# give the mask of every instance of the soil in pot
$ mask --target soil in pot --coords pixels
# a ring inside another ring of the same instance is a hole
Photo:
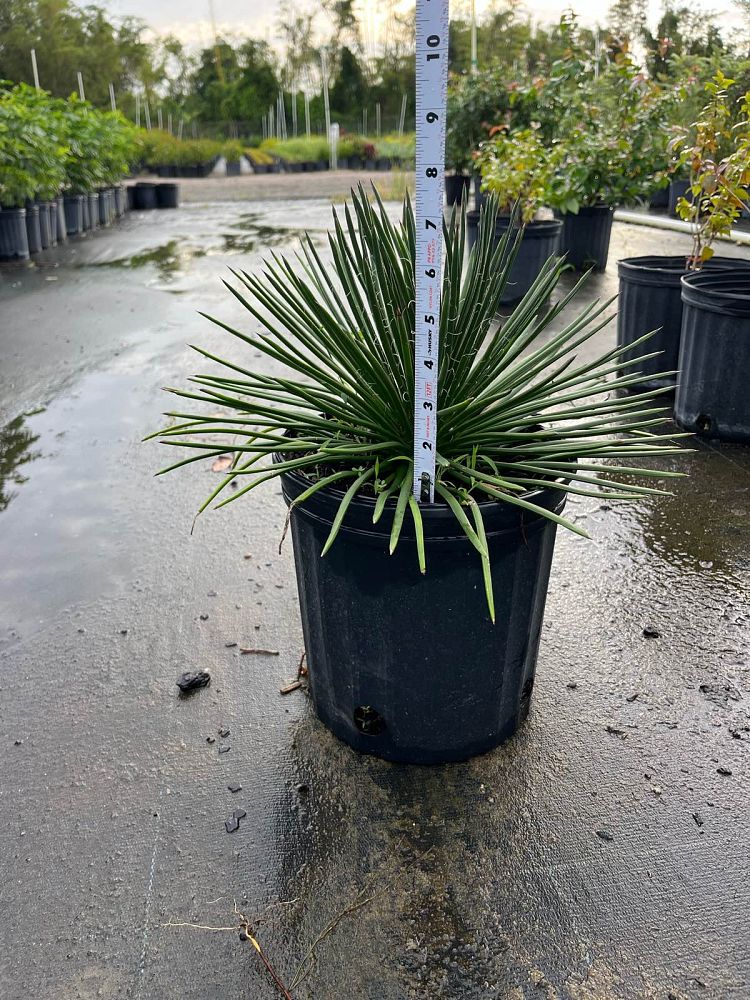
[[[82,195],[70,195],[64,197],[64,206],[66,230],[67,235],[71,236],[79,234],[83,231],[83,222],[84,200]]]
[[[179,185],[175,183],[161,183],[156,186],[156,193],[157,207],[161,209],[176,209],[179,205]]]
[[[319,718],[340,738],[358,750],[395,761],[428,764],[464,759],[488,750],[510,737],[528,714],[555,538],[555,523],[500,503],[481,504],[489,543],[496,608],[496,625],[492,624],[486,607],[480,559],[447,507],[438,504],[423,510],[427,564],[425,577],[418,570],[414,535],[405,528],[394,555],[387,554],[394,503],[375,526],[371,523],[375,500],[358,496],[349,507],[335,543],[324,558],[319,557],[342,495],[335,490],[320,490],[292,514],[291,526],[311,694]],[[297,472],[282,475],[282,489],[288,504],[310,484]],[[564,505],[564,492],[553,488],[536,493],[533,500],[559,513]]]
[[[537,277],[543,264],[551,257],[558,253],[562,223],[559,219],[533,221],[528,223],[524,231],[518,253],[511,269],[509,280],[500,301],[499,306],[515,306],[528,291]],[[469,249],[473,247],[477,238],[480,212],[467,212],[467,233]],[[502,238],[510,225],[510,217],[499,215],[496,221],[495,236],[496,242]]]
[[[598,272],[603,272],[606,268],[611,236],[614,208],[606,205],[582,206],[577,214],[566,213],[557,217],[563,221],[560,249],[566,256],[566,261],[578,270],[587,270],[591,268]]]
[[[681,278],[686,272],[686,257],[644,256],[624,259],[618,262],[619,288],[617,331],[618,346],[627,346],[651,331],[658,331],[647,341],[623,356],[623,361],[627,362],[641,355],[658,351],[663,353],[638,365],[622,369],[622,374],[641,375],[640,381],[633,387],[674,389],[678,377],[661,373],[678,370],[683,308],[681,293]],[[704,265],[704,272],[750,267],[750,262],[731,258],[715,257]]]
[[[29,253],[33,255],[42,251],[42,245],[40,221],[40,206],[37,204],[28,204],[26,208],[26,224]]]
[[[680,374],[675,400],[675,417],[679,425],[702,436],[730,441],[750,442],[750,393],[747,388],[750,372],[750,268],[739,268],[734,270],[704,271],[683,276],[681,280],[683,312],[679,366]]]
[[[0,208],[0,259],[9,259],[28,260],[30,255],[26,222],[26,208]]]

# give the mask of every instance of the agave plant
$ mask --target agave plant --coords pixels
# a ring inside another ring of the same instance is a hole
[[[192,377],[195,390],[168,389],[180,397],[209,405],[210,414],[179,411],[166,414],[175,422],[151,437],[197,452],[162,470],[162,474],[189,463],[233,453],[232,466],[199,510],[229,504],[269,479],[295,469],[309,478],[309,486],[294,502],[299,505],[320,489],[335,490],[341,501],[322,555],[335,540],[352,499],[360,492],[376,497],[373,521],[380,519],[388,502],[395,506],[390,537],[391,553],[397,545],[407,511],[413,519],[420,570],[426,569],[420,504],[412,497],[413,461],[415,218],[408,197],[399,223],[392,222],[376,194],[374,205],[360,187],[328,236],[332,263],[326,263],[308,237],[293,261],[274,254],[260,274],[232,271],[237,284],[225,284],[262,329],[244,332],[206,315],[242,343],[290,369],[290,375],[270,375],[218,357],[196,346],[195,351],[224,370]],[[445,261],[440,329],[436,502],[447,505],[482,558],[489,608],[494,618],[488,550],[480,502],[498,501],[542,515],[582,536],[587,533],[578,525],[534,502],[534,490],[552,485],[568,493],[628,500],[663,491],[628,481],[634,476],[674,475],[632,465],[634,460],[672,453],[676,448],[664,434],[652,432],[664,419],[651,391],[625,397],[618,392],[639,382],[625,372],[644,360],[622,360],[632,346],[611,349],[594,360],[576,361],[576,351],[609,321],[611,302],[589,304],[556,334],[551,326],[577,294],[581,281],[547,312],[544,307],[557,286],[565,265],[550,259],[512,316],[500,327],[494,316],[519,243],[509,234],[495,245],[496,198],[485,205],[475,248],[466,255],[465,210],[453,214],[444,229]],[[234,479],[243,484],[234,493],[219,497]]]

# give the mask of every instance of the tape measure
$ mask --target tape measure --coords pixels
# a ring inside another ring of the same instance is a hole
[[[416,183],[415,206],[416,244],[415,275],[415,332],[414,457],[414,497],[421,502],[434,502],[434,488],[437,429],[437,399],[441,292],[442,286],[444,174],[449,27],[449,0],[416,0]]]

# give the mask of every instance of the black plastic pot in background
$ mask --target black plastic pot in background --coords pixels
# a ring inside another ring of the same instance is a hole
[[[127,194],[123,185],[118,185],[113,188],[114,206],[116,218],[122,217],[126,210],[127,206]]]
[[[68,238],[67,231],[65,204],[65,199],[61,196],[56,200],[57,208],[57,231],[56,235],[58,244],[66,243]]]
[[[111,222],[109,203],[109,193],[106,189],[99,192],[98,201],[98,221],[100,226],[104,227],[108,227]]]
[[[236,176],[240,176],[241,172],[241,165],[239,160],[235,161],[226,161],[226,175],[235,177]]]
[[[386,172],[392,170],[392,162],[390,158],[384,157],[378,157],[375,162],[376,168],[377,171]]]
[[[41,252],[42,248],[39,214],[39,205],[35,203],[27,203],[25,217],[29,252],[33,255]]]
[[[82,232],[88,231],[91,229],[90,210],[90,202],[87,194],[81,196],[82,198]]]
[[[649,209],[664,209],[669,207],[669,190],[668,186],[660,188],[653,192],[649,199]]]
[[[89,192],[88,196],[90,228],[93,230],[99,228],[99,194],[96,192]]]
[[[26,208],[0,208],[0,259],[13,259],[28,260],[30,255],[26,222]]]
[[[136,185],[127,185],[125,192],[126,203],[128,212],[136,209],[137,205],[136,200]]]
[[[83,231],[84,199],[82,195],[69,195],[64,197],[64,205],[66,228],[67,235],[71,236],[79,234]]]
[[[606,205],[582,206],[577,214],[566,213],[558,216],[563,222],[560,245],[560,252],[566,254],[566,261],[578,270],[587,270],[591,268],[598,272],[603,272],[606,268],[611,236],[614,208]]]
[[[670,216],[677,216],[677,204],[680,199],[684,197],[688,197],[688,190],[691,183],[687,180],[678,180],[671,181],[668,190],[668,211]],[[692,201],[692,198],[687,199]]]
[[[683,312],[679,366],[680,374],[675,400],[675,417],[679,425],[702,436],[730,441],[750,442],[750,394],[748,390],[750,370],[750,268],[739,268],[732,270],[699,272],[683,276],[681,280]]]
[[[53,244],[53,233],[50,223],[50,203],[46,202],[40,202],[38,206],[39,227],[41,248],[43,250],[50,248]]]
[[[676,375],[664,376],[660,373],[678,370],[683,310],[681,294],[681,279],[687,271],[687,260],[685,256],[644,256],[624,259],[618,262],[619,288],[617,331],[618,346],[627,346],[651,331],[657,331],[648,341],[624,355],[622,360],[626,362],[644,354],[659,351],[663,353],[638,365],[621,369],[623,374],[642,375],[638,385],[644,388],[675,389]],[[716,272],[734,268],[750,269],[750,262],[732,258],[716,257],[702,265],[705,272]]]
[[[448,206],[455,205],[460,205],[465,192],[468,201],[469,190],[472,178],[468,175],[453,174],[455,175],[448,174],[445,178],[446,201]]]
[[[357,750],[392,760],[426,765],[464,759],[493,748],[512,735],[528,714],[555,538],[555,523],[502,503],[482,503],[495,591],[496,622],[493,626],[487,611],[480,558],[445,505],[423,508],[427,574],[419,573],[413,527],[404,522],[401,540],[392,557],[387,551],[395,504],[391,502],[377,525],[371,524],[375,500],[358,496],[348,509],[336,542],[324,558],[320,556],[342,494],[329,488],[318,492],[293,513],[291,522],[299,596],[311,694],[317,715],[335,734]],[[282,475],[282,491],[289,504],[310,482],[295,472]],[[557,513],[563,509],[564,493],[550,488],[533,494],[533,501]]]
[[[137,182],[134,188],[134,196],[135,202],[134,207],[138,210],[151,210],[157,208],[156,184],[152,182]]]
[[[156,195],[157,207],[160,209],[175,209],[179,207],[179,185],[176,183],[161,183],[156,186]]]
[[[559,253],[559,245],[562,223],[559,219],[532,221],[526,225],[517,255],[510,272],[509,280],[499,302],[500,306],[512,306],[518,303],[528,291],[536,279],[544,263],[551,257]],[[467,212],[467,233],[469,250],[473,247],[477,239],[480,212]],[[510,224],[510,217],[500,216],[496,219],[495,238],[496,243],[503,237]]]

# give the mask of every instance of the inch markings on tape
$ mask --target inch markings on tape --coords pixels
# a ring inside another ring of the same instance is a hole
[[[421,502],[433,502],[437,435],[437,399],[441,292],[442,284],[444,175],[449,27],[448,0],[416,0],[416,164],[415,220],[416,230],[415,290],[415,332],[414,459],[414,496]]]

